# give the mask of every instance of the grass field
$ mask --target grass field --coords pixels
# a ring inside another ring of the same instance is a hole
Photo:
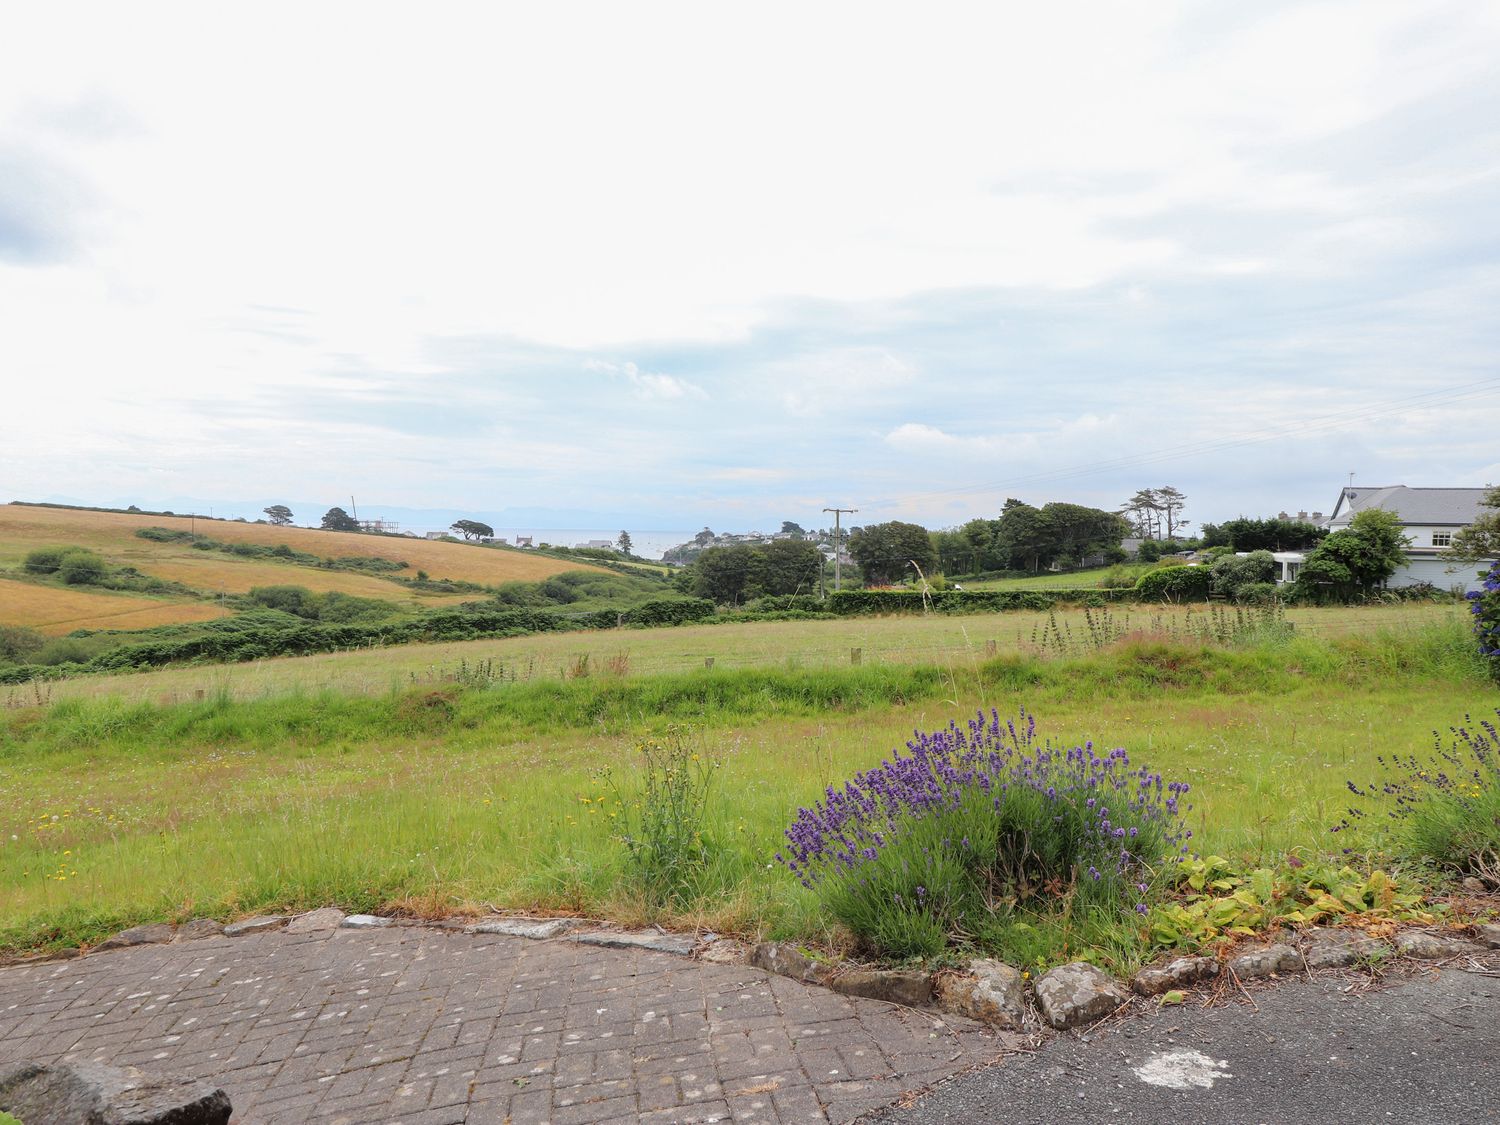
[[[446,578],[489,585],[512,581],[537,581],[571,570],[600,571],[594,566],[507,550],[452,543],[213,520],[70,510],[8,504],[0,506],[0,567],[18,567],[28,553],[40,547],[81,546],[95,550],[114,566],[129,566],[156,578],[180,582],[207,595],[244,593],[256,585],[301,585],[317,592],[336,591],[357,596],[378,598],[406,608],[452,604],[476,596],[427,594],[379,577],[195,550],[186,542],[161,543],[136,537],[137,529],[154,526],[196,533],[221,542],[287,546],[324,558],[377,557],[410,564],[397,575],[414,578],[420,569],[434,579]],[[117,600],[101,594],[79,595],[73,603],[80,611],[67,615],[68,628],[123,628],[219,616],[200,610],[186,616],[176,600],[151,602],[160,607],[156,618],[145,612],[126,623],[118,614]],[[11,582],[0,585],[0,624],[31,624],[39,619],[30,604],[43,596],[33,587]],[[47,621],[62,621],[64,616],[49,609],[42,614]],[[89,614],[88,604],[99,606],[98,616]],[[108,598],[95,603],[85,602],[88,597]]]
[[[1103,567],[1058,574],[1044,572],[1026,577],[967,582],[960,582],[965,590],[1052,590],[1097,588],[1101,579],[1113,570],[1120,569],[1138,577],[1154,567],[1150,564],[1123,564],[1119,567]]]
[[[487,660],[507,677],[525,680],[574,676],[581,666],[598,673],[613,664],[639,676],[694,671],[711,659],[715,669],[848,667],[857,648],[862,665],[930,664],[948,669],[971,668],[985,660],[992,640],[997,653],[1025,652],[1054,620],[1075,636],[1086,633],[1085,611],[1069,610],[1056,613],[1010,612],[1000,614],[867,617],[833,620],[746,623],[643,630],[610,630],[419,645],[261,661],[249,664],[180,667],[108,677],[85,677],[44,686],[50,698],[118,696],[133,700],[168,701],[194,698],[206,692],[225,692],[239,700],[302,690],[368,694],[417,683],[437,682]],[[1440,622],[1463,623],[1468,619],[1460,607],[1417,604],[1343,609],[1307,607],[1287,611],[1297,632],[1326,637],[1391,630],[1401,634]],[[1205,615],[1204,607],[1162,610],[1133,607],[1108,612],[1110,620],[1136,631],[1180,632]],[[34,699],[32,688],[0,688],[0,703]]]
[[[0,579],[0,623],[28,627],[50,636],[59,636],[80,628],[129,629],[209,620],[227,615],[231,611],[207,602],[156,599],[131,594],[96,592],[75,588],[50,586]]]
[[[701,752],[724,759],[712,832],[721,847],[693,902],[666,920],[742,933],[831,938],[814,900],[772,861],[782,829],[827,786],[878,762],[911,734],[988,707],[1033,710],[1043,733],[1070,744],[1091,738],[1193,784],[1198,847],[1255,861],[1332,851],[1328,829],[1346,804],[1345,779],[1369,777],[1380,754],[1430,746],[1431,731],[1500,705],[1459,618],[1416,608],[1337,620],[1335,610],[1297,623],[1304,636],[1229,650],[1136,637],[1105,651],[1061,659],[1004,649],[987,661],[982,639],[1018,629],[1008,617],[773,624],[442,646],[446,657],[490,651],[507,661],[528,650],[561,666],[528,682],[464,685],[433,678],[411,685],[407,661],[429,661],[438,651],[385,650],[229,669],[199,669],[54,685],[52,704],[0,711],[0,949],[84,941],[138,920],[325,905],[438,914],[490,903],[513,908],[581,910],[632,921],[650,913],[621,879],[620,849],[611,839],[597,769],[632,766],[641,737],[683,723]],[[558,675],[570,654],[615,651],[616,641],[629,647],[630,659],[573,679]],[[866,646],[861,666],[849,666],[850,642]],[[1364,848],[1375,837],[1339,839]]]

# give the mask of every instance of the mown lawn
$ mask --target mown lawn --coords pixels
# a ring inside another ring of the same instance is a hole
[[[719,854],[690,904],[659,918],[740,933],[832,938],[814,900],[773,862],[781,833],[799,807],[856,770],[873,766],[911,735],[993,706],[1006,715],[1026,706],[1053,740],[1125,747],[1134,759],[1192,783],[1197,846],[1254,862],[1380,845],[1379,837],[1329,837],[1345,803],[1345,779],[1372,776],[1378,755],[1429,747],[1433,730],[1500,705],[1500,693],[1484,679],[1460,621],[1364,634],[1266,642],[1237,651],[1140,637],[1104,652],[1068,658],[1002,652],[994,660],[879,662],[764,666],[643,674],[634,658],[622,674],[469,685],[433,680],[379,691],[282,691],[239,700],[227,689],[169,704],[118,697],[72,698],[3,713],[0,736],[0,950],[88,941],[135,921],[326,905],[434,914],[487,907],[578,910],[634,921],[650,914],[622,876],[598,769],[632,767],[640,739],[679,725],[703,755],[722,758],[710,833]],[[657,644],[690,630],[639,634]],[[844,651],[848,634],[829,634],[823,641]]]

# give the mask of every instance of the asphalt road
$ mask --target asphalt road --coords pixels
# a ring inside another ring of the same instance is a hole
[[[1208,1125],[1395,1122],[1500,1122],[1500,977],[1453,970],[1430,970],[1361,993],[1345,979],[1282,982],[1253,992],[1255,1007],[1241,999],[1205,1009],[1191,1006],[1157,1009],[1144,1016],[1113,1020],[1086,1038],[1070,1034],[1051,1039],[1033,1056],[1012,1057],[1000,1065],[956,1078],[933,1090],[910,1109],[886,1109],[865,1119],[883,1125],[941,1123],[1202,1123]]]

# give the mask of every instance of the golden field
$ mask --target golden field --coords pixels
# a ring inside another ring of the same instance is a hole
[[[137,529],[156,526],[186,531],[220,542],[280,545],[323,557],[378,557],[409,564],[395,575],[412,579],[420,569],[434,579],[452,579],[491,585],[509,581],[538,581],[566,571],[600,568],[520,552],[472,545],[217,520],[72,510],[8,504],[0,506],[0,569],[18,568],[28,553],[41,547],[82,546],[98,552],[111,564],[184,585],[205,594],[242,594],[257,586],[298,585],[318,593],[335,592],[383,600],[409,609],[446,606],[475,598],[476,594],[444,594],[420,591],[376,575],[323,569],[264,559],[247,559],[220,551],[199,551],[184,542],[163,543],[136,537]],[[0,625],[23,625],[58,635],[78,628],[119,629],[203,620],[224,615],[224,611],[203,603],[47,587],[23,582],[0,581]]]
[[[446,578],[492,585],[507,581],[539,581],[564,571],[597,568],[517,551],[424,540],[229,521],[58,509],[11,504],[0,506],[0,566],[15,566],[30,551],[42,546],[79,545],[98,551],[113,563],[134,566],[146,573],[156,573],[151,564],[160,560],[203,556],[183,543],[158,543],[134,537],[137,529],[154,526],[196,533],[216,541],[274,546],[283,543],[296,550],[327,557],[376,557],[408,563],[401,577],[414,577],[417,570],[424,570],[434,579]],[[221,555],[229,563],[235,556]]]
[[[79,628],[102,629],[135,629],[208,620],[228,615],[229,610],[208,602],[171,601],[128,594],[99,592],[0,579],[0,624],[24,626],[50,636],[61,636]]]

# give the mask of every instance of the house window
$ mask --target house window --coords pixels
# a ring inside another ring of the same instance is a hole
[[[1432,547],[1450,547],[1452,542],[1452,532],[1433,532],[1431,537]]]

